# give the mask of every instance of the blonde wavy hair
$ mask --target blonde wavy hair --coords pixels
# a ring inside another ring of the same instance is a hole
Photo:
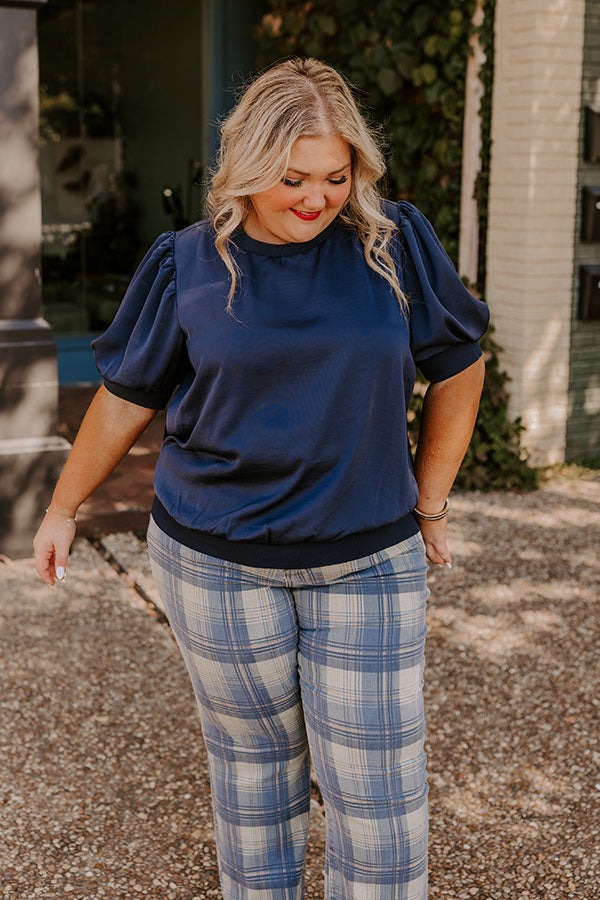
[[[251,209],[251,195],[271,188],[285,176],[292,147],[299,137],[339,135],[350,147],[352,174],[350,195],[338,215],[339,219],[357,232],[363,245],[366,263],[389,282],[405,317],[409,311],[408,301],[400,286],[395,266],[387,247],[398,226],[382,213],[376,184],[386,171],[379,131],[366,123],[358,109],[350,88],[338,72],[318,59],[297,57],[269,67],[245,88],[239,101],[220,126],[220,144],[206,199],[207,211],[216,236],[215,245],[231,276],[227,308],[230,313],[240,270],[230,252],[230,241],[237,228],[242,225]]]

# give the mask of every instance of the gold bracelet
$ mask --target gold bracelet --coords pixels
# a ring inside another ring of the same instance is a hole
[[[72,516],[69,516],[63,513],[58,512],[57,510],[53,509],[50,506],[45,509],[46,513],[51,512],[60,515],[65,518],[68,522],[74,521],[75,522],[77,521],[77,517],[76,515]]]
[[[424,519],[431,520],[438,520],[442,518],[447,515],[449,507],[448,503],[448,499],[446,498],[442,511],[438,513],[434,514],[426,514],[422,512],[417,508],[413,508],[413,513],[420,517]]]

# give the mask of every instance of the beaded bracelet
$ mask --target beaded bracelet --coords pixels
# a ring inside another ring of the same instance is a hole
[[[424,519],[431,520],[438,520],[444,517],[448,512],[449,507],[448,503],[448,499],[446,498],[442,511],[438,513],[434,514],[426,514],[422,512],[417,508],[413,508],[413,513],[420,517]]]
[[[77,517],[76,515],[72,516],[69,516],[63,513],[58,512],[58,511],[53,509],[52,510],[50,506],[45,509],[46,513],[51,512],[60,515],[65,518],[68,522],[74,521],[76,522],[77,521]]]

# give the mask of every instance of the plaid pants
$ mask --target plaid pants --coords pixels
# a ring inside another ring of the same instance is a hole
[[[301,569],[260,568],[219,559],[186,547],[164,533],[151,517],[147,540],[153,575],[193,685],[207,752],[220,882],[224,900],[301,900],[304,896],[305,857],[310,807],[310,759],[324,800],[326,819],[325,897],[330,900],[424,900],[427,896],[428,791],[424,737],[423,678],[427,597],[425,545],[420,533],[368,556],[341,563]]]

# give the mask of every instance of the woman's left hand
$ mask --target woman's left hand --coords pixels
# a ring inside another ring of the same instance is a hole
[[[447,516],[441,519],[433,520],[419,519],[418,523],[425,543],[427,559],[432,563],[439,565],[446,565],[450,568],[452,564],[452,560],[447,541]]]

